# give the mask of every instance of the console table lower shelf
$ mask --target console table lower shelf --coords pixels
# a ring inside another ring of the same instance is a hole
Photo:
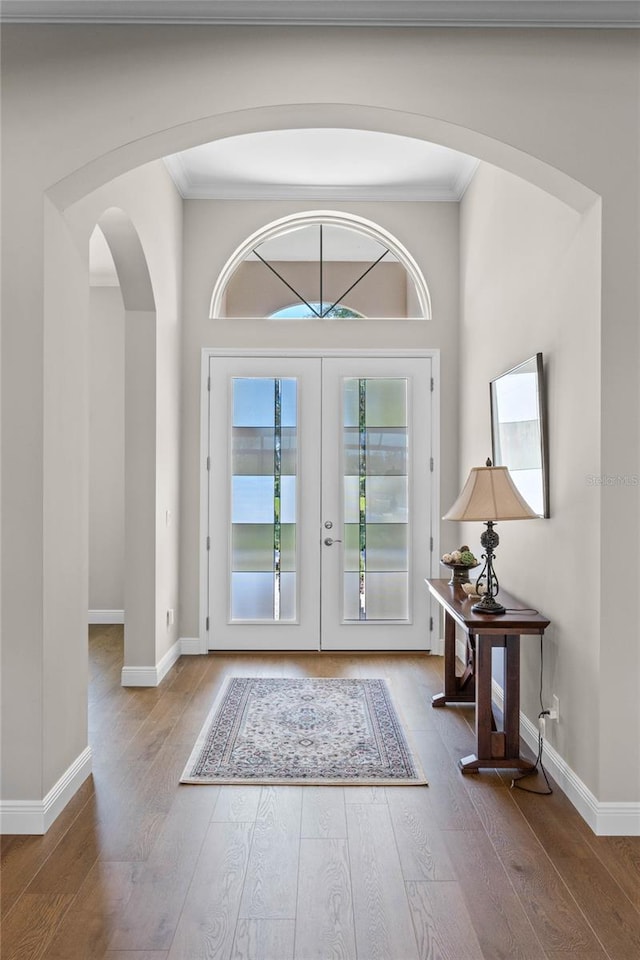
[[[459,767],[463,773],[476,773],[483,768],[510,768],[527,771],[535,765],[520,756],[519,716],[520,712],[520,635],[543,635],[550,621],[539,613],[528,610],[522,602],[501,590],[500,600],[508,611],[500,615],[475,613],[471,608],[475,601],[466,596],[460,585],[442,579],[426,580],[430,593],[444,609],[444,691],[432,698],[432,708],[443,708],[448,703],[476,703],[476,753],[459,759]],[[492,651],[497,648],[504,650],[504,684],[503,729],[498,731],[492,701]],[[462,629],[466,638],[466,661],[462,675],[456,674],[456,624]]]

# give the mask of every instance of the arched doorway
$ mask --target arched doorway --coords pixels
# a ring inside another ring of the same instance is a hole
[[[144,161],[180,147],[202,141],[213,135],[221,135],[230,117],[210,119],[208,132],[204,132],[207,124],[200,124],[169,131],[129,146],[115,149],[94,163],[87,164],[82,170],[60,181],[48,194],[60,210],[92,189]],[[574,181],[545,164],[505,147],[507,156],[502,164],[521,173],[530,170],[531,178],[541,184],[548,183],[555,195],[560,195],[577,209],[583,210],[593,198],[593,194]],[[429,135],[438,140],[438,123],[433,124],[423,118],[416,120],[399,113],[390,124],[390,111],[354,107],[350,113],[338,106],[330,121],[333,126],[348,115],[350,124],[356,122],[356,116],[361,116],[362,122],[375,123],[379,120],[383,127],[393,126],[406,132],[413,131],[415,135]],[[471,132],[466,140],[458,130],[458,144],[469,152],[497,159],[502,145],[492,144]],[[269,121],[268,110],[248,111],[234,120],[239,127],[255,125],[256,130]],[[442,128],[443,139],[450,135],[449,143],[456,140],[449,130]],[[82,589],[73,584],[73,590],[81,595]],[[293,117],[287,117],[286,124],[293,122]],[[306,114],[304,123],[310,122]],[[477,141],[478,150],[472,145]]]
[[[119,557],[122,565],[118,587],[121,591],[124,627],[124,662],[122,681],[124,685],[145,685],[148,681],[146,664],[155,662],[155,633],[156,629],[155,590],[156,528],[155,517],[156,349],[156,309],[147,260],[137,231],[129,216],[120,208],[112,207],[101,213],[95,229],[103,239],[111,256],[121,296],[123,311],[119,360],[110,392],[122,390],[114,406],[108,396],[94,394],[93,398],[102,411],[102,424],[110,424],[114,451],[120,453],[122,460],[122,476],[116,479],[122,486],[120,497],[122,516],[104,516],[105,512],[118,507],[113,488],[106,494],[95,475],[96,465],[90,463],[90,490],[96,495],[90,506],[90,533],[108,527],[122,531],[109,545],[112,578],[118,575],[115,567]],[[106,410],[109,405],[121,409],[121,421],[115,425]],[[118,317],[112,317],[115,337]],[[94,542],[94,558],[98,547]]]

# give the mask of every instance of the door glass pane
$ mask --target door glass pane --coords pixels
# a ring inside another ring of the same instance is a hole
[[[233,378],[233,408],[231,438],[231,620],[296,620],[296,530],[297,514],[296,491],[297,457],[297,381],[293,378]]]
[[[394,426],[406,427],[407,421],[407,394],[406,379],[370,379],[367,381],[365,422],[368,427]]]
[[[263,523],[265,524],[235,523],[232,527],[232,570],[237,571],[271,571],[273,563],[273,541],[274,535],[273,524]]]
[[[384,524],[367,524],[367,563],[369,571],[406,571],[408,567],[408,523],[386,523]]]
[[[273,591],[273,574],[269,572],[235,572],[231,572],[231,617],[233,621],[244,620],[273,620],[273,608],[274,604]]]
[[[232,476],[232,523],[260,524],[274,524],[274,476]]]
[[[232,471],[234,475],[273,475],[274,453],[274,427],[243,427],[235,426],[233,433]],[[283,474],[295,474],[296,454],[296,431],[294,427],[283,427],[281,433],[281,468]]]
[[[368,449],[367,454],[369,474],[385,476],[403,476],[407,474],[407,432],[405,427],[382,427],[375,429],[369,427],[367,431]],[[359,431],[357,427],[346,426],[344,432],[344,447],[345,475],[358,475],[359,449]]]
[[[367,611],[369,619],[386,620],[399,620],[408,618],[408,577],[406,573],[368,573],[368,588]]]
[[[344,559],[343,570],[344,582],[343,615],[346,620],[408,620],[409,548],[408,526],[409,516],[408,475],[408,397],[407,380],[402,378],[345,378],[343,390],[343,436],[344,502],[343,523]]]

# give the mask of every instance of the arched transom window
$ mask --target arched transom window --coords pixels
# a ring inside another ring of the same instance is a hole
[[[313,320],[354,320],[368,318],[430,318],[429,295],[421,272],[413,259],[397,240],[371,222],[345,215],[324,213],[299,215],[272,224],[250,237],[228,261],[217,283],[212,302],[212,316],[232,318],[257,318]]]

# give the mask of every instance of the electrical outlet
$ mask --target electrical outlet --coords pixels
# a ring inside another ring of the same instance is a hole
[[[552,698],[552,703],[547,719],[556,721],[559,721],[559,699],[555,694]]]
[[[173,626],[174,622],[174,610],[172,609],[168,609],[166,615],[167,627]]]

